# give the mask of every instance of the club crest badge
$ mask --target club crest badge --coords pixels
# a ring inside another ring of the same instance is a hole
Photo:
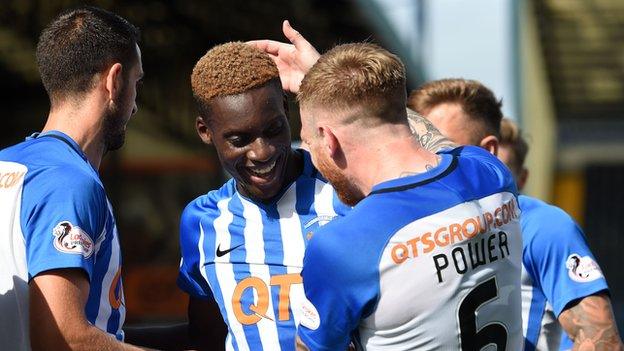
[[[75,226],[70,221],[63,221],[56,225],[53,230],[54,240],[53,245],[60,252],[72,254],[80,254],[87,258],[91,256],[94,250],[94,244],[90,236],[79,227]]]
[[[306,235],[306,239],[309,241],[312,237],[314,233],[314,229],[315,230],[324,225],[328,223],[337,217],[338,216],[326,215],[318,215],[320,216],[316,217],[309,221],[304,224],[304,229],[308,230]]]
[[[569,256],[566,261],[566,267],[568,270],[569,277],[573,280],[579,282],[588,282],[596,280],[603,277],[603,275],[598,265],[591,257],[587,256],[582,257],[575,253]]]

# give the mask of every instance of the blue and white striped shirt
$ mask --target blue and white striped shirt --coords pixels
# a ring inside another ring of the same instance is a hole
[[[320,175],[312,165],[309,154],[302,150],[304,157],[304,168],[301,175],[270,203],[257,203],[241,195],[236,189],[236,182],[233,178],[219,189],[199,197],[188,205],[182,215],[180,237],[182,256],[178,285],[191,296],[202,299],[214,298],[217,302],[229,332],[226,342],[226,350],[294,350],[296,327],[299,321],[304,294],[300,275],[308,233],[347,211],[348,207],[339,201],[333,189]]]
[[[124,337],[122,327],[125,316],[125,310],[121,274],[121,258],[117,230],[111,207],[97,172],[89,163],[85,155],[75,141],[61,132],[53,131],[31,137],[23,142],[0,151],[0,252],[5,259],[0,270],[0,294],[16,296],[15,300],[1,299],[0,338],[8,349],[17,350],[28,349],[28,282],[38,274],[52,269],[73,268],[85,270],[90,283],[90,289],[85,310],[86,317],[90,323],[120,340]]]
[[[519,205],[522,211],[521,223],[523,242],[522,295],[523,319],[523,333],[525,337],[525,351],[542,350],[571,350],[574,344],[562,329],[558,317],[570,302],[608,289],[606,280],[587,244],[582,231],[570,216],[562,210],[537,199],[523,195],[519,197]]]

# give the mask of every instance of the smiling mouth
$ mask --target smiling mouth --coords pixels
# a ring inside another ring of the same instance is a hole
[[[271,173],[275,167],[278,159],[276,158],[270,163],[260,168],[248,169],[251,174],[260,177],[264,177]]]

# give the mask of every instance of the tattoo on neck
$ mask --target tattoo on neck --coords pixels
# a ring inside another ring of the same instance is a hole
[[[445,148],[452,148],[458,146],[442,135],[434,125],[424,117],[409,109],[407,111],[409,125],[415,138],[416,138],[424,149],[433,152],[437,152]]]

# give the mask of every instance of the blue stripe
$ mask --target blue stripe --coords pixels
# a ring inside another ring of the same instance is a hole
[[[529,310],[527,329],[525,337],[525,351],[533,351],[536,347],[540,333],[543,316],[545,312],[546,299],[539,288],[536,286],[536,282],[532,281],[533,294]]]
[[[227,312],[225,308],[225,303],[217,276],[214,262],[216,249],[216,231],[213,225],[206,227],[202,225],[204,232],[204,242],[202,243],[204,251],[206,264],[204,267],[204,271],[209,282],[208,283],[212,292],[213,296],[219,307],[222,317],[228,328],[228,332],[234,348],[235,350],[239,350],[237,343],[229,324]],[[218,213],[215,219],[224,214],[217,208]],[[213,224],[214,221],[210,222]]]
[[[251,275],[249,264],[246,261],[246,248],[244,244],[244,228],[247,226],[246,219],[241,215],[245,212],[239,196],[234,196],[228,205],[228,209],[234,214],[233,222],[229,225],[229,230],[232,235],[231,242],[231,247],[242,245],[237,249],[230,252],[230,261],[234,269],[234,277],[237,284]],[[252,350],[260,350],[262,345],[258,329],[256,325],[243,325],[243,329],[247,342]],[[249,314],[254,314],[249,308],[254,301],[253,289],[246,289],[241,298],[241,303],[244,313]]]
[[[276,206],[266,207],[266,216],[262,216],[263,224],[263,235],[265,251],[265,262],[268,266],[271,277],[278,275],[288,274],[287,269],[283,264],[284,258],[284,249],[281,237],[281,229],[279,221],[280,217]],[[293,342],[294,338],[295,326],[292,312],[289,307],[289,319],[284,321],[279,320],[279,299],[280,285],[271,285],[271,296],[273,305],[273,309],[281,350],[294,350],[295,343]],[[282,233],[285,235],[292,235],[295,233]]]
[[[295,207],[300,219],[301,229],[301,233],[303,237],[303,241],[306,246],[308,241],[307,234],[314,226],[309,227],[311,228],[305,228],[306,223],[318,217],[318,215],[314,206],[315,193],[316,179],[314,178],[301,177],[297,180],[296,197],[296,203]]]

